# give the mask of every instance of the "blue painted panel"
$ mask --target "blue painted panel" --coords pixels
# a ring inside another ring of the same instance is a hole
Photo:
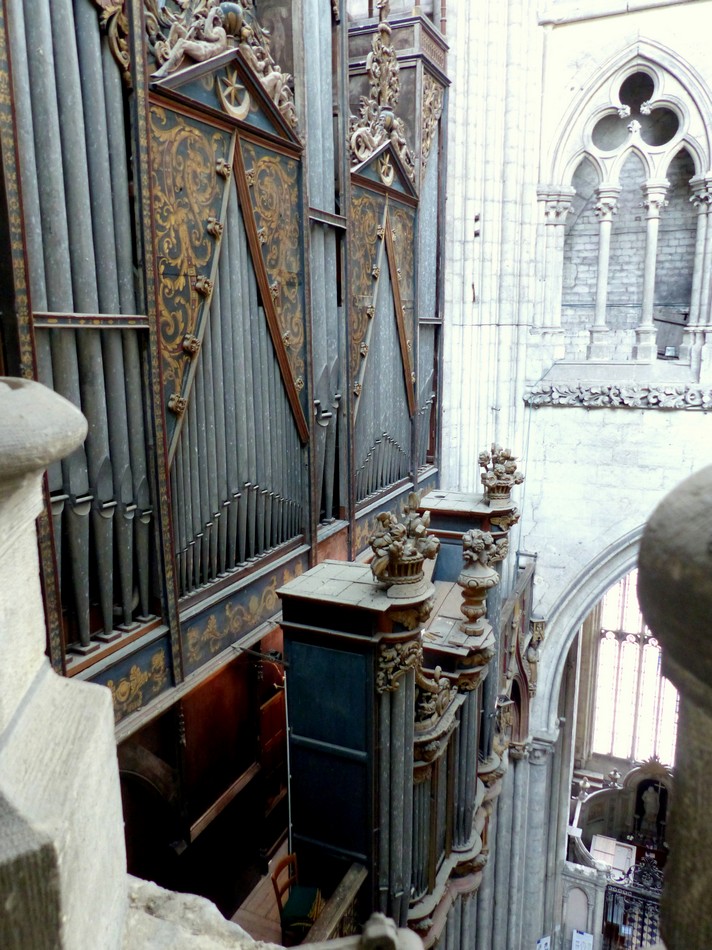
[[[290,730],[292,734],[352,749],[366,751],[368,747],[369,721],[368,687],[371,679],[368,668],[371,661],[368,655],[336,650],[288,639],[284,646],[288,663],[287,684]]]
[[[342,850],[370,857],[370,800],[368,763],[345,759],[334,754],[333,750],[323,751],[292,746],[290,756],[290,768],[292,779],[292,819],[295,834],[320,842],[335,850]]]
[[[112,693],[116,723],[141,708],[157,696],[171,687],[170,664],[170,644],[166,636],[120,659],[91,677],[91,681],[108,687]]]

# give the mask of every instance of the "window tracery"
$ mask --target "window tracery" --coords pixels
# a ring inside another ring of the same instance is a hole
[[[550,183],[538,187],[545,289],[542,300],[542,340],[552,345],[554,358],[648,364],[671,359],[679,369],[664,370],[689,383],[703,382],[705,355],[712,319],[712,302],[703,277],[712,269],[712,243],[707,238],[709,209],[705,196],[709,187],[711,94],[687,63],[660,45],[641,40],[634,51],[622,51],[605,65],[569,106],[552,152]],[[568,207],[552,215],[552,197],[569,189],[574,192]]]
[[[671,765],[674,759],[678,712],[677,690],[661,675],[661,652],[659,644],[644,624],[636,597],[637,569],[626,576],[604,596],[601,611],[592,752],[633,761],[644,761],[654,756]]]

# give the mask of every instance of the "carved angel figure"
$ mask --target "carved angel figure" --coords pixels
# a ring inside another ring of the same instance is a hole
[[[167,57],[162,65],[154,74],[154,78],[161,78],[178,68],[186,56],[200,63],[213,58],[225,50],[228,45],[227,33],[223,25],[223,13],[218,5],[208,10],[204,17],[197,17],[188,30],[178,19],[173,23],[167,41],[156,43],[156,51],[158,58]]]

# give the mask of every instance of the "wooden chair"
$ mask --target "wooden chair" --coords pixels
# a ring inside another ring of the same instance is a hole
[[[318,887],[299,885],[298,877],[297,855],[292,853],[287,855],[278,862],[271,875],[272,882],[280,914],[283,945],[287,947],[299,944],[311,928],[323,906],[323,902]]]

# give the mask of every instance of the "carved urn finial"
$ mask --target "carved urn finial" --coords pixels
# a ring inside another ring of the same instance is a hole
[[[404,518],[401,523],[391,512],[382,513],[377,516],[379,527],[369,541],[374,553],[371,567],[374,578],[380,583],[389,588],[399,585],[415,585],[424,580],[423,565],[425,558],[432,559],[437,555],[441,542],[427,532],[430,520],[429,512],[418,513],[419,497],[417,493],[410,493],[403,511]],[[398,596],[390,593],[389,596]]]
[[[374,36],[371,49],[366,60],[366,70],[369,81],[369,95],[360,97],[359,117],[350,116],[349,139],[352,166],[368,160],[381,146],[389,142],[400,158],[410,179],[415,180],[415,159],[406,141],[404,121],[395,112],[400,92],[398,56],[392,40],[392,31],[387,19],[390,9],[388,0],[378,0],[379,17],[378,30]],[[382,170],[381,177],[386,185],[392,184],[392,176],[388,181]]]
[[[485,451],[480,453],[478,458],[479,464],[483,470],[481,480],[485,490],[485,497],[492,506],[500,508],[509,502],[513,485],[521,484],[524,480],[524,475],[517,471],[516,458],[509,449],[493,444],[490,452]]]
[[[491,567],[491,563],[501,557],[501,551],[490,533],[476,528],[463,535],[463,556],[466,563],[458,578],[458,584],[463,590],[463,603],[460,610],[466,619],[460,623],[460,630],[468,636],[481,636],[485,629],[485,619],[486,611],[485,600],[488,591],[499,583],[499,574]]]

